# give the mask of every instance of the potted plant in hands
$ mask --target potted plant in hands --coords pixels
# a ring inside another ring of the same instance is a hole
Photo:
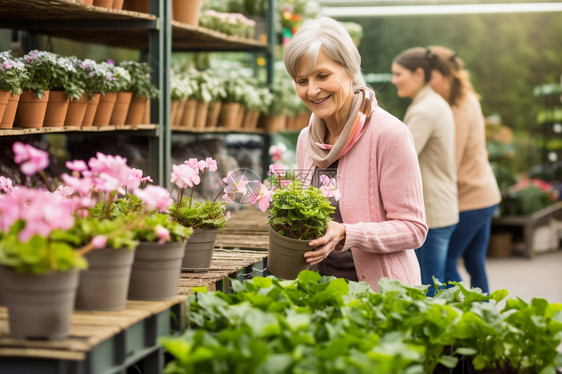
[[[59,191],[53,193],[40,188],[14,187],[8,178],[0,177],[0,188],[4,193],[0,195],[0,286],[8,308],[10,332],[14,338],[62,339],[68,335],[70,319],[74,304],[74,299],[78,283],[78,270],[86,268],[87,264],[81,253],[60,238],[74,225],[74,213],[75,203],[61,195]],[[17,163],[21,164],[21,169],[24,174],[31,176],[48,167],[48,153],[20,143],[14,143],[13,149]]]
[[[186,227],[193,228],[193,233],[186,244],[182,268],[193,271],[204,271],[208,269],[211,263],[216,238],[219,228],[223,228],[230,215],[225,209],[225,201],[217,201],[219,193],[212,202],[208,201],[194,202],[194,187],[201,182],[200,171],[204,176],[206,169],[212,172],[217,170],[217,162],[208,156],[205,161],[192,158],[179,165],[173,165],[173,170],[171,176],[171,183],[178,187],[177,201],[169,207],[173,220]],[[190,187],[190,196],[186,196],[185,191]]]
[[[0,52],[0,128],[12,128],[21,90],[21,85],[27,74],[23,62],[16,60],[9,51]]]
[[[164,300],[175,295],[185,249],[185,244],[193,230],[170,219],[167,208],[173,201],[165,188],[158,186],[149,185],[142,189],[137,189],[134,194],[128,194],[114,203],[114,213],[119,216],[126,216],[130,214],[145,217],[139,225],[133,229],[133,238],[139,241],[135,254],[129,285],[128,298],[138,300]],[[149,176],[140,180],[150,180]]]
[[[308,265],[303,257],[304,253],[311,250],[309,242],[324,235],[330,220],[330,216],[335,210],[329,199],[339,200],[339,192],[335,187],[335,179],[323,175],[321,179],[322,187],[318,188],[312,186],[304,187],[301,181],[294,178],[288,178],[284,167],[279,164],[272,164],[270,168],[269,188],[261,184],[259,194],[252,199],[252,203],[258,203],[261,210],[269,214],[268,224],[269,228],[268,268],[271,273],[279,277],[287,279],[295,279],[301,271],[307,269]]]
[[[131,78],[130,89],[133,94],[131,104],[126,119],[125,124],[132,125],[137,125],[141,124],[144,117],[144,114],[150,102],[150,99],[158,98],[160,94],[159,90],[153,85],[150,78],[151,69],[147,62],[127,61],[123,61],[119,65],[129,71]]]

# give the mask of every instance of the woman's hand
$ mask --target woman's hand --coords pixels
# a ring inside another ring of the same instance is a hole
[[[317,249],[313,251],[309,251],[304,254],[307,264],[312,265],[316,265],[325,259],[336,247],[341,241],[345,239],[346,229],[344,225],[330,220],[328,224],[327,230],[325,235],[309,242],[309,246]]]

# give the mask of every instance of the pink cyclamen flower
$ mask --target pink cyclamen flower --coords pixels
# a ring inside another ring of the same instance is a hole
[[[67,161],[65,164],[67,168],[73,171],[80,172],[82,172],[89,169],[85,161],[81,160],[75,160],[73,161]]]
[[[272,156],[272,160],[275,162],[281,160],[282,158],[283,153],[287,150],[287,148],[284,143],[279,143],[271,146],[268,153]]]
[[[143,201],[145,205],[145,209],[149,211],[157,210],[163,212],[168,212],[167,208],[173,203],[173,199],[171,199],[168,190],[160,186],[149,185],[142,189],[138,189],[133,193]]]
[[[98,235],[94,237],[91,242],[92,247],[98,249],[106,247],[107,243],[107,237],[103,235]]]
[[[155,227],[155,231],[159,239],[158,243],[160,244],[164,244],[170,237],[170,233],[169,230],[164,227],[160,225],[158,225]]]
[[[180,165],[173,165],[173,170],[171,176],[171,183],[173,183],[181,189],[194,186],[200,184],[200,178],[197,170],[186,164]]]
[[[0,190],[5,191],[3,192],[8,193],[12,191],[13,189],[13,185],[12,180],[3,176],[0,176]]]
[[[217,161],[210,157],[207,157],[205,162],[207,167],[211,172],[215,172],[217,169]]]
[[[271,196],[274,192],[274,190],[269,190],[265,185],[261,184],[259,194],[249,198],[249,202],[252,204],[258,203],[258,207],[262,212],[266,212],[270,205],[270,198]]]
[[[195,169],[199,170],[199,162],[197,158],[191,158],[185,161],[184,160],[184,164],[189,166]]]
[[[280,164],[271,164],[269,167],[269,171],[268,175],[273,175],[276,177],[281,177],[285,176],[287,168],[284,165]]]
[[[30,145],[19,142],[15,142],[12,148],[15,156],[14,161],[18,164],[20,164],[20,170],[26,175],[30,176],[36,174],[38,171],[43,170],[49,166],[49,156],[47,152],[38,149]]]
[[[232,172],[229,172],[223,180],[226,184],[224,190],[226,194],[239,193],[243,195],[247,193],[247,185],[249,181],[246,176],[243,175],[238,177]]]

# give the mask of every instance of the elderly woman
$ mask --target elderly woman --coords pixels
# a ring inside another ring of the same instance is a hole
[[[299,170],[304,171],[306,183],[317,184],[319,174],[333,172],[342,198],[336,203],[336,209],[325,235],[308,243],[312,249],[304,254],[308,265],[317,266],[321,274],[368,282],[377,291],[379,279],[384,277],[396,279],[412,285],[420,284],[420,270],[414,251],[425,241],[426,229],[421,177],[412,137],[404,124],[378,106],[373,91],[367,87],[362,77],[360,64],[361,58],[351,38],[342,25],[329,17],[305,21],[285,49],[284,62],[287,70],[295,82],[297,94],[313,113],[308,127],[301,132],[297,145],[297,162]]]
[[[448,248],[451,236],[459,219],[457,200],[456,169],[455,162],[455,125],[452,112],[446,101],[430,87],[431,71],[436,57],[428,50],[421,47],[406,49],[395,57],[391,67],[393,75],[392,83],[396,86],[398,96],[413,99],[403,119],[412,134],[418,156],[423,182],[423,190],[427,222],[429,229],[425,243],[415,252],[420,263],[422,283],[431,285],[428,292],[429,297],[434,295],[433,277],[446,282],[445,269]]]

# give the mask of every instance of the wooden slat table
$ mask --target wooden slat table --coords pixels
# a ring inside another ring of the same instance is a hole
[[[215,248],[222,248],[226,249],[233,248],[254,250],[261,251],[267,251],[268,247],[268,237],[267,214],[255,209],[245,209],[232,213],[232,218],[226,224],[224,229],[219,230],[215,244]]]
[[[51,373],[64,374],[123,373],[132,365],[138,365],[143,373],[161,373],[164,366],[163,352],[158,342],[159,337],[169,335],[172,328],[179,332],[180,326],[172,322],[180,315],[185,296],[179,295],[164,301],[153,302],[141,301],[127,301],[126,309],[118,311],[75,311],[71,318],[70,336],[65,340],[50,341],[13,339],[9,335],[8,315],[6,307],[0,307],[0,373],[21,374]]]

